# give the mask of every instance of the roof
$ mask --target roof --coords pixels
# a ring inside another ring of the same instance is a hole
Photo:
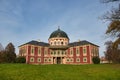
[[[99,47],[98,45],[92,43],[85,40],[77,42],[73,42],[68,44],[70,47],[75,46],[77,46],[89,44]]]
[[[68,38],[69,39],[68,35],[63,31],[59,29],[61,28],[58,28],[58,29],[51,33],[50,37],[49,38],[61,37]]]
[[[77,46],[90,44],[95,46],[100,47],[97,45],[92,43],[85,40],[82,41],[69,43],[68,46],[70,47]],[[19,47],[27,44],[36,45],[40,46],[49,47],[50,45],[49,44],[44,42],[40,42],[32,40],[33,41],[31,41],[19,46]]]
[[[50,45],[48,43],[36,41],[33,40],[31,41],[19,46],[19,47],[27,44],[35,45],[42,46],[46,47]]]

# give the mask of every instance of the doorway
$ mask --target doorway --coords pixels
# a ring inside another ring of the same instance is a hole
[[[61,57],[57,57],[57,64],[61,64]]]

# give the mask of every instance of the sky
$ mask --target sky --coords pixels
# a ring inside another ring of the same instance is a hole
[[[5,47],[10,42],[12,42],[14,45],[16,49],[16,53],[18,54],[18,46],[22,45],[23,44],[32,40],[37,40],[39,39],[44,42],[48,42],[48,39],[51,33],[59,28],[57,27],[60,26],[60,29],[66,32],[68,35],[70,39],[70,42],[74,42],[80,40],[86,40],[100,46],[99,51],[100,49],[100,56],[103,56],[104,55],[103,51],[105,50],[105,46],[104,44],[106,40],[105,35],[106,34],[104,34],[107,28],[108,25],[109,24],[104,21],[100,19],[105,12],[110,10],[111,6],[114,6],[114,4],[104,4],[99,1],[101,0],[0,0],[0,43]]]

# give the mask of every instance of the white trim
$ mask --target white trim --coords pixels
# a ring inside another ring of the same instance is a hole
[[[76,62],[80,62],[80,58],[76,58]]]
[[[80,47],[78,47],[80,46],[76,47],[76,56],[80,56]]]
[[[44,58],[44,62],[48,62],[48,58]]]
[[[38,47],[38,56],[41,56],[41,49],[42,48]]]
[[[33,56],[34,56],[34,50],[35,52],[34,47],[35,46],[31,46],[31,51],[30,55]]]
[[[41,58],[37,58],[37,62],[41,62]]]
[[[34,57],[31,57],[30,60],[30,62],[34,62]]]

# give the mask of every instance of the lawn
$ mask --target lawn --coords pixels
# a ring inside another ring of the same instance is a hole
[[[0,80],[120,80],[120,64],[105,64],[93,65],[95,64],[89,65],[36,65],[20,64],[0,64]]]

